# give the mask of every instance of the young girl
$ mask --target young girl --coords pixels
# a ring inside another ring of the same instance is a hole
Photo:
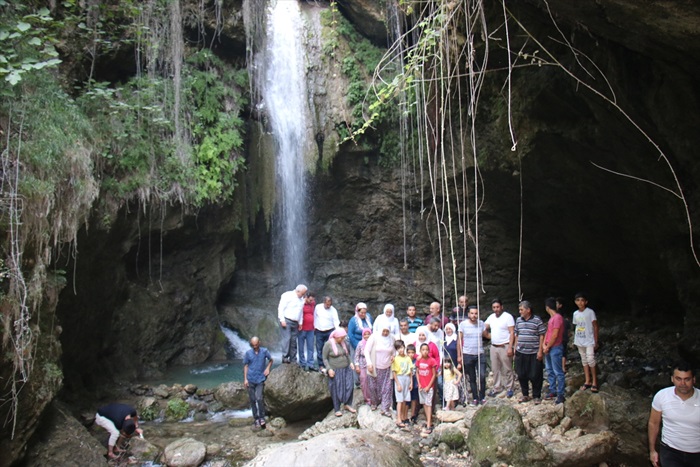
[[[372,332],[371,328],[364,328],[362,331],[362,339],[358,344],[356,349],[354,361],[355,369],[359,376],[360,384],[365,402],[367,405],[371,405],[371,400],[367,376],[367,366],[364,354],[365,346]]]
[[[459,398],[459,393],[458,386],[461,379],[461,374],[457,369],[453,368],[451,360],[446,359],[443,364],[444,400],[447,404],[447,410],[453,410],[456,402]]]

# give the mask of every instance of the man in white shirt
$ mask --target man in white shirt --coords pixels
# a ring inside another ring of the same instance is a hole
[[[332,305],[332,298],[329,296],[325,296],[323,302],[316,305],[314,312],[314,319],[315,337],[317,353],[317,360],[320,371],[324,368],[322,356],[323,347],[328,340],[332,332],[339,327],[340,323],[337,310]]]
[[[673,386],[661,390],[654,396],[648,424],[648,438],[650,454],[649,458],[654,467],[695,467],[700,466],[700,391],[694,387],[695,379],[693,369],[686,363],[680,363],[674,367],[671,379]],[[659,431],[661,431],[661,441],[659,450],[656,449]]]
[[[294,290],[283,293],[278,306],[278,319],[282,328],[283,336],[282,348],[284,352],[282,362],[287,363],[296,362],[297,356],[297,342],[298,328],[303,322],[303,298],[307,291],[307,287],[300,283]]]
[[[494,381],[492,390],[487,395],[490,397],[495,397],[505,388],[509,398],[513,396],[515,380],[513,372],[513,360],[514,352],[513,348],[514,338],[514,328],[515,324],[513,316],[503,310],[502,302],[497,297],[491,303],[493,313],[485,320],[485,337],[491,339],[491,345],[490,356],[491,366],[494,376]]]
[[[403,318],[399,320],[399,330],[400,328],[399,338],[403,341],[405,346],[411,344],[415,344],[416,338],[415,334],[409,332],[409,323],[407,318]]]

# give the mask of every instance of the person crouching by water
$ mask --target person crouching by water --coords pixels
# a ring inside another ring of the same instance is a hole
[[[129,438],[135,433],[142,435],[143,431],[139,428],[137,410],[133,407],[125,404],[117,403],[111,403],[98,409],[95,419],[95,422],[110,433],[107,455],[109,459],[115,459],[123,451],[122,447],[125,440]]]
[[[332,332],[323,347],[322,352],[323,363],[329,377],[329,388],[333,403],[336,416],[341,417],[342,413],[341,409],[343,405],[348,412],[354,413],[357,411],[352,407],[354,386],[354,378],[353,374],[355,367],[353,362],[346,342],[345,341],[347,333],[342,327]]]
[[[249,342],[252,347],[245,354],[243,359],[244,367],[244,385],[248,392],[254,421],[254,431],[266,428],[265,415],[265,409],[263,396],[264,388],[264,383],[271,370],[273,360],[270,353],[267,348],[260,346],[260,341],[258,337],[252,337]]]

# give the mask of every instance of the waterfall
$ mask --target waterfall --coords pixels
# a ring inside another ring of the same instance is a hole
[[[307,241],[306,228],[308,207],[307,206],[304,153],[307,118],[304,48],[302,37],[303,25],[299,3],[295,0],[273,0],[267,11],[265,47],[262,51],[260,86],[263,110],[268,117],[276,149],[277,207],[277,217],[273,222],[273,236],[275,257],[280,259],[283,264],[278,269],[283,273],[282,282],[289,285],[305,282]]]

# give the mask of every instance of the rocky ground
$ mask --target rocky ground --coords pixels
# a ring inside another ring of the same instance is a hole
[[[566,404],[556,405],[549,400],[537,405],[532,402],[518,403],[519,392],[511,399],[502,393],[480,407],[460,406],[453,411],[437,411],[434,433],[427,435],[420,431],[425,418],[421,415],[418,424],[402,429],[397,428],[394,421],[360,404],[357,413],[335,417],[331,410],[326,381],[320,373],[304,373],[293,365],[283,365],[273,370],[266,387],[266,396],[272,416],[265,431],[252,430],[252,420],[239,410],[247,408],[247,395],[240,383],[226,383],[213,390],[199,389],[191,385],[159,386],[132,385],[110,399],[129,402],[138,407],[144,419],[145,439],[132,439],[128,455],[108,465],[201,465],[214,466],[239,465],[299,465],[310,460],[310,451],[319,456],[348,456],[342,461],[349,465],[367,465],[377,451],[391,452],[406,465],[450,466],[479,465],[484,461],[506,465],[640,465],[646,462],[646,425],[651,396],[659,389],[669,385],[668,366],[677,356],[672,345],[674,332],[662,329],[648,330],[623,322],[601,328],[600,375],[601,393],[579,390],[583,377],[578,359],[573,351],[569,352]],[[27,465],[107,465],[103,457],[107,437],[104,431],[90,423],[95,410],[55,402],[46,423],[27,456]],[[186,420],[178,420],[171,406],[172,402],[184,403]],[[391,465],[393,461],[386,457],[381,465]],[[358,390],[354,401],[363,400]],[[83,414],[74,418],[77,410]]]

